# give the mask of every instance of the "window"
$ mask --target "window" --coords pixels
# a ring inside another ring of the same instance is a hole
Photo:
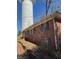
[[[29,33],[29,29],[28,32],[27,30],[25,34],[28,35]]]
[[[35,28],[33,28],[32,31],[33,34],[35,32]]]
[[[41,25],[41,30],[42,32],[47,29],[49,28],[49,23],[47,22]]]
[[[31,31],[32,35],[34,33],[34,29],[32,29]]]
[[[50,28],[49,27],[49,22],[47,22],[46,25],[46,29]]]

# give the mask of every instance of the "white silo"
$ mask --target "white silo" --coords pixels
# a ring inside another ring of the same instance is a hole
[[[23,0],[22,3],[22,30],[23,30],[27,28],[33,24],[33,0]]]

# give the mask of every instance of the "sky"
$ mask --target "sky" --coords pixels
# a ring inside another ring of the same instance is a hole
[[[41,21],[39,20],[43,17],[41,16],[45,16],[46,12],[45,14],[46,10],[46,6],[45,8],[46,4],[45,1],[47,0],[35,0],[34,4],[33,5],[33,22],[35,23],[39,21]],[[21,1],[23,0],[17,0],[17,32],[20,31],[21,31],[21,30],[22,24],[21,26],[22,22],[22,5]],[[60,11],[61,13],[61,0],[53,0],[53,1],[49,10],[49,14],[52,12],[56,11]],[[52,7],[53,7],[53,8],[52,9]]]

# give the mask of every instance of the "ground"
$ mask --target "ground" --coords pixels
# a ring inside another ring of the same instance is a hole
[[[32,49],[37,47],[38,46],[30,42],[26,41],[25,40],[20,38],[21,37],[18,37],[17,42],[17,54],[19,55],[23,54],[27,49],[33,50]],[[24,45],[25,49],[23,47]]]

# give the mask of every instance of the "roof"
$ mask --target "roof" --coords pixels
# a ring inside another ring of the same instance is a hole
[[[40,21],[30,26],[23,31],[25,31],[33,29],[35,27],[39,26],[39,25],[44,23],[53,19],[55,19],[56,22],[61,22],[61,13],[57,11],[56,12],[50,15],[51,16],[42,17]]]

